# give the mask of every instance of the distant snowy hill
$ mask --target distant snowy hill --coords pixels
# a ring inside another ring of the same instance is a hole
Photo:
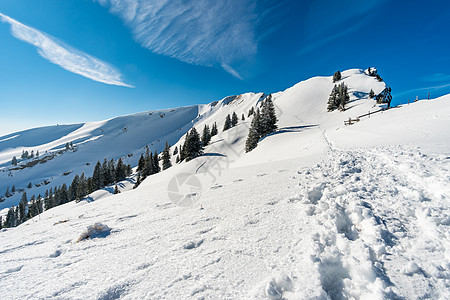
[[[31,194],[70,180],[72,175],[84,171],[89,174],[97,160],[123,157],[134,166],[146,146],[161,151],[166,140],[172,145],[171,152],[184,143],[184,135],[193,125],[200,133],[205,125],[218,124],[219,133],[204,150],[205,154],[186,163],[177,164],[172,156],[173,167],[145,179],[138,188],[132,190],[129,183],[120,184],[122,193],[113,196],[110,189],[93,192],[91,201],[71,202],[51,209],[17,227],[0,231],[0,294],[3,299],[78,298],[115,299],[444,299],[450,298],[450,130],[450,95],[382,111],[376,101],[368,97],[370,89],[379,94],[387,86],[361,70],[353,69],[342,72],[342,81],[349,87],[350,101],[345,111],[327,112],[328,98],[333,87],[332,76],[312,78],[273,95],[279,130],[260,140],[257,148],[245,154],[245,143],[252,118],[247,112],[268,96],[262,93],[250,93],[228,97],[210,104],[129,115],[101,122],[40,128],[0,137],[0,159],[2,170],[11,169],[11,156],[20,157],[22,150],[39,150],[41,157],[47,152],[64,150],[66,142],[73,142],[77,150],[63,151],[50,161],[28,168],[0,173],[3,191],[13,184]],[[238,125],[222,133],[226,116],[235,112],[239,118]],[[51,180],[50,184],[28,190],[26,184]],[[7,208],[20,199],[19,193],[0,204]],[[191,206],[175,205],[180,197],[195,203]],[[359,117],[359,121],[349,127],[344,121]]]

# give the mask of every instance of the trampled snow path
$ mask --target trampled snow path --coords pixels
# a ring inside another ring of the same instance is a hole
[[[448,203],[450,192],[448,183],[450,178],[450,158],[443,156],[428,156],[415,149],[407,149],[400,147],[365,149],[347,151],[331,150],[326,162],[319,164],[315,167],[299,171],[300,183],[300,193],[291,199],[294,205],[303,207],[306,225],[312,230],[310,236],[312,247],[311,258],[313,267],[319,275],[310,274],[298,275],[297,281],[320,281],[319,287],[332,299],[365,298],[431,298],[436,299],[449,297],[449,260],[450,248],[449,239],[450,211]],[[320,295],[320,288],[313,294]]]

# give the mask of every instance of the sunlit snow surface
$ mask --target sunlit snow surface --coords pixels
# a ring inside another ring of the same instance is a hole
[[[385,85],[355,69],[343,72],[343,78],[353,93],[348,111],[326,113],[326,103],[333,84],[330,76],[310,79],[273,96],[279,117],[279,132],[263,139],[255,150],[246,154],[242,152],[251,118],[247,118],[248,109],[260,99],[261,94],[246,94],[233,100],[196,108],[199,115],[191,118],[198,129],[217,120],[220,133],[227,114],[236,111],[239,117],[245,112],[246,121],[239,121],[238,126],[213,138],[205,152],[209,154],[150,177],[132,191],[130,183],[123,182],[122,193],[113,196],[108,189],[95,192],[88,201],[74,202],[52,209],[16,228],[0,231],[0,292],[2,299],[38,299],[43,298],[72,299],[314,299],[449,299],[450,259],[449,227],[450,223],[450,131],[450,96],[424,101],[372,115],[351,126],[344,126],[343,121],[379,108],[365,95],[372,89],[379,93]],[[191,208],[172,204],[168,184],[180,174],[191,174],[200,182],[193,184],[194,192],[202,192]],[[85,144],[100,142],[103,138]]]

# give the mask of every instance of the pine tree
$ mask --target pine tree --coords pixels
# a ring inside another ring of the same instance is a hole
[[[176,158],[176,163],[179,163],[180,161],[180,156],[179,154]]]
[[[369,98],[372,99],[375,97],[375,94],[373,90],[371,89],[369,93]]]
[[[244,120],[245,122],[245,117],[243,113],[241,118],[243,122]]]
[[[69,202],[69,197],[67,187],[67,185],[65,183],[61,186],[60,191],[60,204],[64,204],[68,202]]]
[[[348,103],[350,98],[348,94],[348,89],[346,85],[342,82],[339,86],[338,88],[339,94],[339,104],[338,108],[340,111],[344,111],[345,109],[346,104]]]
[[[104,174],[101,163],[98,161],[94,168],[94,171],[92,177],[92,182],[93,190],[98,190],[104,187],[104,183],[105,179],[104,178]]]
[[[333,76],[333,82],[335,82],[341,80],[341,75],[340,71],[336,71]]]
[[[158,173],[162,170],[161,169],[159,165],[159,157],[156,149],[153,156],[153,165],[154,173]]]
[[[124,180],[126,177],[126,172],[127,174],[126,167],[123,163],[121,158],[119,158],[119,159],[116,166],[115,171],[115,178],[116,182],[118,182]]]
[[[162,153],[162,169],[165,170],[171,167],[172,166],[170,158],[170,149],[169,145],[166,140],[166,142],[165,147]]]
[[[207,146],[209,143],[211,139],[211,133],[208,125],[205,125],[203,130],[202,137],[202,142],[203,146]]]
[[[1,215],[0,218],[0,230],[3,229],[3,219]]]
[[[72,201],[77,199],[77,195],[78,187],[80,183],[80,178],[78,174],[76,174],[69,188],[69,201]],[[49,194],[48,196],[50,196]],[[47,196],[46,197],[47,199]]]
[[[329,97],[327,109],[328,111],[332,111],[336,109],[337,108],[339,104],[338,97],[338,90],[337,85],[334,85],[334,86],[331,93]]]
[[[142,171],[144,169],[145,161],[144,154],[141,154],[140,158],[138,162],[138,166],[137,171]]]
[[[17,222],[17,220],[14,207],[13,205],[9,210],[6,217],[4,224],[4,226],[8,228],[15,227]]]
[[[254,114],[255,110],[254,112],[254,107],[251,107],[248,113],[248,116],[246,117],[249,117]]]
[[[9,187],[7,187],[7,189],[5,193],[5,197],[9,197],[10,196]]]
[[[26,192],[24,192],[19,203],[19,225],[27,220],[26,216],[28,212],[28,203],[27,196]]]
[[[17,192],[16,191],[15,185],[13,185],[11,191],[13,193]]]
[[[16,156],[13,156],[11,164],[14,166],[17,166],[17,162],[18,164]]]
[[[223,131],[225,131],[231,128],[231,118],[229,114],[228,114],[225,121],[223,129]]]
[[[174,156],[178,154],[178,146],[176,146],[174,150],[173,155]]]
[[[233,112],[231,120],[231,127],[233,127],[237,125],[238,121],[238,117],[236,113],[237,112]]]
[[[212,127],[211,132],[211,137],[217,135],[218,133],[217,125],[216,122],[215,122]]]
[[[190,132],[187,138],[186,148],[185,153],[186,151],[186,161],[189,161],[197,157],[202,154],[203,147],[198,133],[194,126]]]
[[[27,187],[28,189],[32,188],[32,183],[30,181]]]
[[[69,142],[66,142],[65,147],[66,150],[69,150],[70,147]]]
[[[254,115],[254,116],[250,127],[248,136],[246,141],[245,152],[249,152],[255,148],[257,148],[256,147],[261,136],[260,131],[260,121],[261,115],[260,117],[259,107]]]
[[[37,149],[36,153],[36,157],[39,157],[39,151]]]
[[[83,199],[87,194],[87,181],[84,173],[84,171],[80,177],[79,185],[78,186],[76,199],[79,200]]]
[[[270,94],[264,102],[263,105],[260,118],[261,133],[261,137],[263,137],[276,131],[277,127],[278,128],[276,124],[278,120],[276,116],[275,108],[272,99],[272,95]]]

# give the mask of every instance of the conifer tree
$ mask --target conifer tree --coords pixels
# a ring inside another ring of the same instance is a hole
[[[179,163],[180,161],[180,156],[179,154],[176,158],[176,163]]]
[[[251,124],[246,142],[245,151],[249,152],[255,148],[257,148],[256,147],[261,136],[260,129],[260,121],[261,115],[260,117],[259,107],[254,114],[253,120],[252,120]]]
[[[104,187],[104,183],[105,179],[104,178],[104,174],[102,166],[100,162],[98,161],[94,168],[94,171],[92,177],[92,185],[94,190],[98,190]]]
[[[159,158],[156,148],[153,156],[153,165],[154,173],[158,173],[162,170],[161,169],[159,165]]]
[[[178,146],[176,146],[174,150],[173,155],[174,156],[178,154]]]
[[[346,104],[348,103],[350,98],[348,94],[348,89],[346,85],[342,82],[338,87],[339,93],[339,105],[338,109],[342,111],[346,110],[345,109]]]
[[[87,181],[84,173],[84,171],[80,177],[80,179],[77,191],[77,195],[76,199],[79,200],[83,199],[87,194]]]
[[[9,210],[6,217],[5,221],[4,226],[8,228],[15,227],[17,222],[14,206],[12,206]]]
[[[205,125],[203,130],[202,137],[202,142],[203,146],[207,146],[209,143],[211,139],[211,133],[208,125]]]
[[[145,165],[145,161],[144,154],[141,154],[140,158],[139,158],[137,171],[141,171],[143,170]]]
[[[26,192],[24,192],[19,203],[19,224],[20,224],[24,222],[27,220],[26,215],[28,212],[28,203],[27,196]]]
[[[9,197],[10,196],[9,187],[7,187],[7,189],[5,193],[5,197]]]
[[[117,165],[115,169],[115,178],[116,182],[118,182],[124,180],[126,177],[126,172],[127,174],[126,167],[123,163],[121,158],[118,159]]]
[[[327,109],[328,111],[332,111],[336,109],[337,108],[339,104],[338,95],[338,90],[337,85],[334,85],[334,86],[331,93],[329,97]]]
[[[238,117],[236,113],[237,112],[233,112],[231,120],[231,127],[233,127],[237,125],[238,121]]]
[[[68,202],[69,202],[69,198],[67,186],[64,182],[60,189],[60,204],[64,204]]]
[[[69,188],[69,201],[72,201],[77,199],[77,195],[78,187],[80,183],[80,178],[78,174],[76,174]]]
[[[185,148],[186,156],[186,161],[189,161],[197,157],[202,154],[203,147],[198,133],[194,126],[190,132],[187,138],[186,149]]]
[[[39,151],[37,149],[36,153],[36,157],[39,157]]]
[[[371,89],[369,93],[369,98],[372,99],[375,97],[375,94],[373,90]]]
[[[339,70],[335,72],[333,76],[333,82],[337,82],[337,81],[341,80],[341,74]]]
[[[241,118],[243,122],[244,120],[245,122],[245,117],[243,113]]]
[[[16,191],[15,185],[13,185],[11,191],[13,193],[17,192]]]
[[[17,166],[17,162],[18,164],[16,156],[13,156],[11,164],[14,166]]]
[[[169,145],[166,140],[166,142],[165,147],[162,153],[162,169],[165,170],[171,167],[172,166],[170,158],[170,149]]]
[[[0,218],[0,230],[3,229],[3,219],[1,215]]]
[[[215,121],[214,123],[211,130],[211,137],[217,135],[218,133],[217,125]]]
[[[32,183],[30,181],[27,187],[28,189],[32,188]]]
[[[231,118],[229,114],[228,114],[225,121],[223,129],[223,131],[225,131],[231,128]]]
[[[254,107],[251,107],[248,113],[248,116],[246,117],[249,117],[254,114]]]
[[[263,137],[274,132],[278,128],[276,124],[278,120],[276,116],[275,108],[272,99],[272,95],[270,94],[264,102],[263,105],[260,118],[261,134],[260,132],[261,137]]]

